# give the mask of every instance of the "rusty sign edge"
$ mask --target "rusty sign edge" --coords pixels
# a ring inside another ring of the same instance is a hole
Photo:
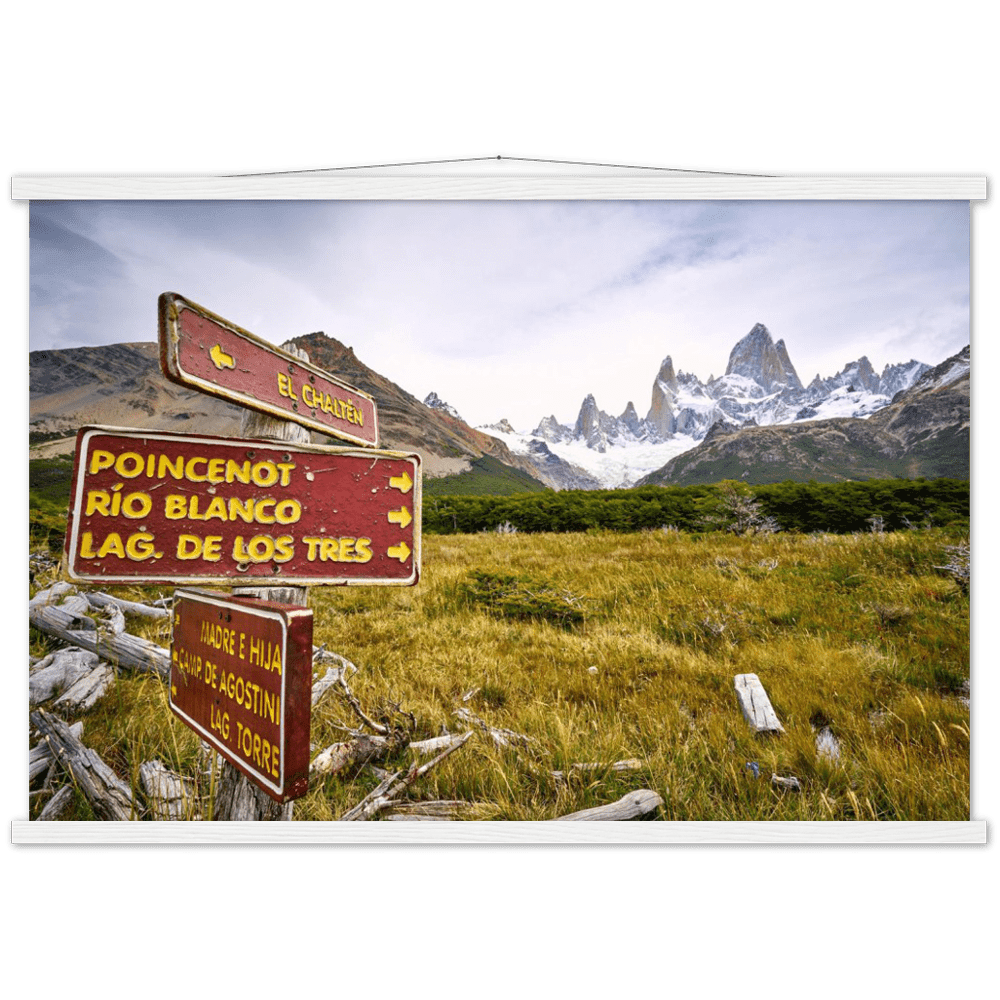
[[[377,403],[373,396],[311,363],[303,360],[178,293],[164,292],[158,298],[158,332],[160,367],[165,377],[174,383],[252,410],[292,422],[331,437],[339,438],[361,446],[378,448],[380,438]],[[179,337],[176,331],[177,315],[171,315],[171,307],[177,304],[223,327],[235,335],[274,355],[277,360],[300,367],[344,390],[368,400],[372,406],[374,424],[372,439],[355,435],[293,411],[269,404],[254,397],[208,381],[185,370],[181,365],[178,350]]]
[[[190,435],[177,432],[98,425],[87,425],[78,429],[72,477],[77,493],[70,495],[69,524],[64,543],[65,563],[63,573],[70,580],[83,583],[99,583],[106,586],[129,585],[169,585],[187,587],[201,585],[232,586],[394,586],[398,587],[415,586],[420,580],[422,551],[422,457],[418,454],[379,449],[351,448],[303,443],[293,445],[261,438],[228,438],[218,435]],[[251,443],[266,448],[308,452],[320,455],[349,455],[369,461],[383,459],[410,461],[414,468],[412,492],[413,514],[413,542],[411,575],[401,579],[327,578],[320,580],[309,577],[283,577],[276,579],[253,577],[189,576],[153,577],[145,575],[108,577],[95,574],[80,574],[75,571],[74,562],[84,490],[84,476],[78,474],[81,459],[90,436],[108,434],[156,440],[186,440],[229,446]]]

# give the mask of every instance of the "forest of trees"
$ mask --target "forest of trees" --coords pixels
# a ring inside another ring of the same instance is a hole
[[[881,479],[838,483],[787,482],[749,487],[739,483],[681,487],[648,486],[630,489],[549,492],[512,496],[427,496],[423,503],[423,530],[432,534],[488,532],[506,524],[520,532],[565,532],[598,530],[635,531],[673,526],[682,531],[703,531],[719,525],[713,517],[726,490],[751,496],[762,513],[784,531],[849,533],[874,529],[890,531],[910,527],[953,525],[967,530],[970,511],[969,481],[954,479]]]

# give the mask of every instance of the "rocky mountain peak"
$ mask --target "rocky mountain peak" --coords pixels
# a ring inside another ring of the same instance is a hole
[[[669,355],[664,358],[661,364],[657,377],[657,381],[661,382],[665,385],[676,391],[677,387],[677,377],[675,373],[671,356]]]
[[[742,376],[756,383],[768,393],[784,388],[801,389],[801,384],[788,356],[783,340],[775,344],[767,327],[758,322],[745,337],[736,344],[731,353],[725,374]]]
[[[432,409],[438,410],[460,420],[462,419],[457,410],[446,402],[440,399],[436,392],[432,391],[423,401],[425,405]]]

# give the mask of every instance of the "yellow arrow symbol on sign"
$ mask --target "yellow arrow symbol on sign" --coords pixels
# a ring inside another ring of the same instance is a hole
[[[389,522],[399,524],[401,528],[405,528],[412,522],[412,516],[409,510],[405,506],[397,510],[389,511],[387,515]]]
[[[235,369],[235,359],[223,351],[220,344],[216,344],[211,349],[209,353],[212,361],[219,370],[226,369]]]
[[[398,558],[401,563],[405,562],[410,554],[410,550],[405,542],[401,542],[395,546],[390,546],[387,550],[387,556],[394,558]]]
[[[410,491],[413,485],[413,481],[405,470],[401,476],[394,477],[390,477],[389,482],[390,487],[399,489],[404,494]]]

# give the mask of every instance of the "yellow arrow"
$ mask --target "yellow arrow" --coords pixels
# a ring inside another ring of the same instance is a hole
[[[216,344],[211,349],[209,353],[212,361],[219,370],[226,369],[235,369],[235,359],[223,351],[220,344]]]
[[[401,476],[394,477],[390,477],[389,482],[390,488],[397,488],[404,494],[410,491],[413,485],[413,482],[405,470]]]
[[[390,546],[387,550],[387,556],[394,558],[398,558],[401,563],[404,563],[410,554],[410,550],[405,542],[401,542],[395,546]]]
[[[404,506],[397,510],[389,511],[387,515],[389,522],[399,524],[401,528],[405,528],[412,522],[412,516],[408,508]]]

